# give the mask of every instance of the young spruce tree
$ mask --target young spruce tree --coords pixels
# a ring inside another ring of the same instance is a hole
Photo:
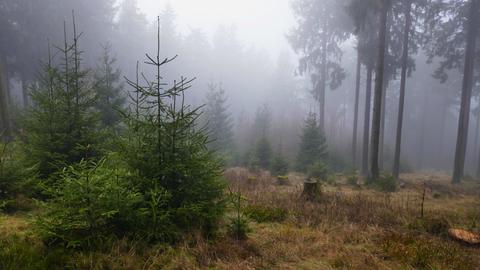
[[[200,107],[194,108],[185,103],[185,93],[191,86],[191,80],[182,77],[179,81],[175,81],[170,86],[162,80],[161,72],[165,66],[177,57],[160,59],[160,34],[158,29],[158,44],[156,57],[147,56],[147,64],[154,68],[156,75],[154,80],[150,81],[144,76],[145,85],[138,84],[138,75],[136,81],[127,80],[135,91],[130,95],[132,103],[126,116],[127,134],[125,141],[124,157],[129,165],[139,176],[138,187],[144,198],[145,219],[139,222],[139,228],[145,229],[150,240],[174,241],[182,232],[198,230],[208,233],[213,232],[224,212],[224,183],[221,176],[222,170],[221,164],[207,147],[208,139],[203,130],[197,125],[200,114]]]
[[[271,115],[269,107],[265,105],[257,110],[253,128],[253,136],[252,141],[255,142],[252,146],[249,152],[247,152],[247,165],[250,169],[255,171],[259,169],[267,170],[270,169],[271,164],[272,160],[273,152],[270,142],[268,138],[268,133],[270,125],[271,119]]]
[[[115,67],[117,59],[111,56],[111,45],[107,43],[103,48],[104,49],[103,54],[99,61],[94,77],[95,81],[95,86],[97,94],[97,100],[95,106],[100,114],[102,125],[105,127],[116,129],[119,125],[121,120],[121,112],[125,103],[125,97],[123,94],[123,86],[120,82],[121,70]]]
[[[65,167],[85,159],[99,156],[100,143],[102,137],[99,131],[98,116],[94,109],[95,93],[87,77],[87,71],[81,68],[81,52],[78,45],[80,35],[76,33],[75,22],[73,22],[74,33],[72,44],[68,43],[66,27],[64,24],[64,47],[56,49],[62,57],[57,63],[49,51],[48,62],[44,65],[43,72],[38,85],[31,90],[31,97],[33,104],[26,113],[24,123],[24,129],[25,153],[27,164],[36,166],[39,176],[44,179],[61,170]]]
[[[319,162],[324,162],[327,155],[327,151],[326,140],[324,136],[321,132],[318,126],[317,120],[315,114],[310,113],[306,120],[302,133],[300,147],[297,157],[296,165],[296,169],[301,172],[306,172],[309,168],[311,166]]]
[[[231,163],[234,155],[235,149],[233,138],[233,125],[231,116],[228,112],[227,104],[227,99],[225,91],[221,85],[212,83],[208,85],[209,91],[206,96],[206,102],[204,110],[204,117],[208,131],[210,141],[208,144],[209,149],[215,151],[226,159],[227,164]]]

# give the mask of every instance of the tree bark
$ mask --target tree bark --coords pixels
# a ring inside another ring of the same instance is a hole
[[[321,187],[320,183],[316,180],[306,180],[304,183],[304,187],[302,196],[307,200],[310,201],[315,201],[319,199],[321,195]]]
[[[27,108],[29,104],[28,91],[28,83],[26,77],[25,79],[25,75],[21,75],[22,90],[22,94],[23,104],[24,108]]]
[[[327,71],[327,35],[325,31],[326,27],[326,23],[325,21],[324,31],[322,41],[322,58],[321,60],[322,64],[320,77],[319,96],[319,126],[320,130],[326,134],[325,127],[325,97],[326,93]]]
[[[475,164],[477,164],[477,154],[476,152],[478,148],[478,140],[480,129],[480,118],[478,112],[476,114],[476,124],[474,137],[473,158],[472,157],[473,162],[472,162],[475,168]]]
[[[370,125],[371,103],[372,79],[373,75],[373,67],[367,67],[366,91],[365,109],[364,118],[364,130],[363,139],[362,170],[362,174],[366,176],[368,172],[369,156],[369,149],[370,129]]]
[[[429,93],[428,89],[426,89],[424,95],[423,104],[422,109],[423,107],[422,121],[420,127],[421,132],[420,133],[420,142],[418,148],[418,167],[419,171],[424,169],[425,147],[425,140],[427,128],[426,129],[429,110]]]
[[[381,118],[380,134],[379,151],[379,168],[383,171],[384,159],[384,142],[385,134],[386,112],[386,99],[387,95],[386,95],[388,87],[389,81],[386,77],[386,69],[385,71],[386,66],[384,64],[384,78],[382,86],[382,91],[383,91],[382,95]],[[387,12],[387,22],[385,38],[385,55],[389,55],[389,48],[391,37],[390,31],[393,24],[393,16],[388,16]]]
[[[357,49],[357,57],[356,78],[355,93],[354,120],[353,132],[352,143],[352,162],[353,168],[356,168],[357,146],[358,121],[359,103],[360,82],[361,78],[361,69],[360,52],[358,47]]]
[[[384,143],[385,133],[386,113],[386,96],[388,85],[387,86],[388,83],[385,79],[383,84],[382,91],[382,97],[381,118],[380,132],[379,153],[379,167],[382,171],[383,170],[384,160]]]
[[[0,139],[9,141],[11,137],[11,131],[9,111],[8,97],[6,83],[7,83],[4,78],[4,73],[1,62],[0,65],[0,122],[1,120],[0,127]]]
[[[479,149],[478,144],[478,139],[480,131],[480,111],[478,112],[477,113],[477,123],[475,135],[474,152],[474,159],[476,163],[475,164],[477,167],[475,174],[478,179],[480,176],[480,152],[477,156],[476,150]]]
[[[472,91],[474,78],[473,77],[475,58],[475,52],[477,33],[478,29],[477,22],[478,11],[480,4],[480,0],[471,0],[470,5],[470,11],[468,20],[467,41],[465,55],[465,62],[463,78],[461,102],[459,119],[457,141],[456,146],[454,166],[452,181],[454,183],[460,183],[461,179],[464,175],[464,169],[467,143],[471,100]]]
[[[378,54],[376,69],[376,75],[374,97],[371,142],[371,155],[369,175],[368,180],[375,183],[379,177],[379,148],[380,136],[381,114],[384,74],[385,58],[386,40],[388,5],[387,1],[381,1],[381,10],[379,23],[380,23]]]
[[[400,89],[399,104],[397,124],[396,137],[395,151],[394,156],[393,175],[397,181],[399,179],[400,167],[401,146],[403,125],[406,84],[407,68],[410,32],[411,26],[411,7],[412,5],[411,0],[408,0],[405,15],[406,21],[405,19],[404,38],[403,42],[402,63]]]

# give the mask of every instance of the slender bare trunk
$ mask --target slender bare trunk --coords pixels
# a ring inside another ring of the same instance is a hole
[[[9,141],[11,137],[11,129],[9,111],[8,92],[7,94],[8,89],[6,84],[8,83],[4,78],[4,72],[2,67],[2,63],[0,63],[0,122],[1,120],[0,127],[0,139]]]
[[[22,94],[23,104],[24,108],[27,108],[29,104],[28,95],[28,83],[26,77],[25,79],[25,75],[21,75],[22,90]]]
[[[477,178],[480,177],[480,154],[477,155],[477,152],[479,148],[478,145],[478,139],[480,131],[480,112],[478,112],[476,117],[477,119],[475,136],[474,149],[474,158],[475,164],[473,165],[477,165],[476,174]]]
[[[387,18],[388,10],[387,5],[388,5],[387,1],[381,1],[381,10],[379,23],[380,23],[379,39],[378,54],[376,71],[373,112],[371,142],[371,159],[369,175],[369,181],[377,182],[379,176],[379,149],[380,135],[381,113],[383,85],[384,77],[385,55],[386,44]]]
[[[464,175],[464,168],[466,151],[468,136],[468,132],[470,111],[471,97],[473,85],[473,75],[475,60],[475,52],[477,33],[478,29],[477,22],[478,11],[480,3],[480,0],[471,0],[470,5],[470,12],[468,22],[466,51],[465,52],[465,62],[460,112],[458,130],[454,166],[452,181],[454,183],[459,183]]]
[[[406,9],[405,14],[406,16],[404,32],[403,48],[402,59],[402,63],[401,78],[400,89],[399,104],[397,125],[396,136],[396,140],[394,158],[393,171],[393,175],[397,180],[399,179],[401,150],[402,134],[403,125],[406,84],[407,68],[409,44],[409,37],[411,25],[411,0],[408,0]]]
[[[364,130],[363,139],[362,170],[362,174],[366,176],[368,172],[369,156],[369,149],[370,129],[370,125],[371,103],[372,79],[373,75],[373,67],[367,67],[366,91],[365,109],[364,118]]]
[[[422,108],[424,110],[422,114],[422,121],[420,127],[421,132],[420,135],[420,142],[418,148],[418,168],[423,171],[424,167],[425,147],[425,134],[427,130],[426,126],[427,124],[427,116],[429,112],[429,91],[425,89],[423,104]]]
[[[357,146],[358,121],[359,103],[360,82],[361,78],[361,69],[360,52],[358,47],[357,50],[357,62],[356,75],[355,96],[354,121],[352,145],[352,162],[353,168],[356,168]]]
[[[382,171],[384,167],[384,144],[385,134],[386,112],[386,101],[388,85],[389,83],[387,74],[386,65],[384,65],[384,78],[382,86],[382,91],[383,91],[382,95],[381,118],[380,134],[379,153],[379,167]],[[387,25],[385,39],[385,55],[389,55],[389,48],[391,37],[390,30],[393,23],[393,16],[388,16],[387,12]]]
[[[386,80],[385,79],[383,84],[382,91],[382,97],[381,118],[380,132],[379,153],[379,167],[382,171],[383,170],[384,160],[384,143],[385,133],[386,113],[386,98],[387,88],[388,88]]]
[[[324,32],[322,40],[322,60],[321,58],[322,64],[320,77],[319,96],[319,127],[322,132],[325,132],[325,97],[326,93],[327,71],[327,36],[325,30],[326,29],[324,26]]]

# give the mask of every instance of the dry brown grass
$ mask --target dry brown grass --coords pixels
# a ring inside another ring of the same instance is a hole
[[[414,262],[397,257],[388,260],[389,256],[386,251],[378,248],[386,242],[391,242],[390,238],[393,232],[407,235],[420,234],[427,243],[443,243],[449,248],[441,251],[458,255],[451,258],[474,263],[461,264],[468,269],[480,269],[479,250],[462,247],[447,238],[438,238],[435,234],[443,234],[444,226],[455,226],[469,229],[474,231],[479,229],[480,221],[480,183],[469,182],[458,185],[451,185],[449,176],[441,174],[406,174],[401,177],[406,183],[405,187],[393,193],[384,193],[369,189],[347,186],[345,177],[337,175],[337,184],[324,186],[321,202],[312,203],[304,201],[301,197],[303,178],[299,175],[290,175],[291,186],[276,186],[274,181],[263,174],[256,178],[259,182],[253,184],[248,179],[253,177],[247,170],[231,169],[226,175],[232,185],[246,196],[250,204],[277,207],[292,213],[285,223],[275,225],[275,229],[262,231],[262,235],[257,235],[258,229],[252,238],[258,241],[264,237],[272,238],[273,246],[266,245],[269,241],[256,243],[264,250],[270,250],[275,256],[262,256],[276,258],[278,268],[293,269],[297,266],[301,269],[396,269],[400,268],[411,269],[418,268]],[[426,253],[424,260],[425,268],[449,269],[449,263]],[[404,248],[409,252],[425,246],[424,241]],[[420,220],[423,188],[426,192],[424,208],[425,218]],[[299,242],[288,242],[289,237],[298,236],[299,231],[302,236]],[[312,234],[317,235],[313,244],[303,238]],[[289,233],[279,236],[276,232],[283,232],[277,227],[290,229]],[[308,242],[308,249],[304,249],[303,242]],[[273,228],[271,224],[267,224],[265,228]],[[324,252],[323,247],[333,253]],[[282,247],[288,252],[282,254]],[[294,233],[290,228],[298,228]],[[420,252],[429,252],[423,248]],[[434,249],[430,252],[440,252]],[[278,257],[283,259],[278,263]]]
[[[289,175],[290,186],[278,186],[268,172],[254,174],[245,169],[235,168],[224,172],[232,190],[239,191],[247,198],[247,203],[252,206],[260,206],[264,209],[280,209],[288,213],[286,219],[276,222],[250,223],[252,231],[246,241],[235,241],[223,233],[216,240],[207,240],[198,235],[191,236],[176,247],[164,246],[149,247],[143,243],[133,243],[125,239],[116,241],[110,251],[78,253],[73,255],[76,269],[269,269],[480,269],[480,248],[465,246],[451,240],[443,234],[444,226],[453,226],[474,231],[480,228],[480,183],[469,182],[459,185],[451,185],[448,176],[437,174],[410,174],[401,176],[406,183],[405,187],[393,193],[384,193],[362,187],[347,186],[345,177],[337,175],[337,184],[324,186],[321,201],[313,203],[304,201],[301,196],[303,176],[298,174]],[[20,216],[0,217],[0,237],[28,231],[29,227],[28,218]],[[420,219],[423,184],[426,180],[425,219]]]
[[[25,234],[29,228],[29,224],[28,219],[24,216],[1,216],[0,214],[0,237],[9,236],[9,235],[18,234]]]

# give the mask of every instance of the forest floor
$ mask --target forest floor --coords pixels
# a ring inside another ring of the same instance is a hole
[[[451,185],[449,176],[438,173],[408,174],[401,175],[406,185],[392,193],[385,193],[361,186],[351,185],[344,175],[336,175],[335,180],[324,186],[320,202],[307,202],[301,198],[303,177],[295,174],[289,175],[289,185],[279,185],[268,173],[252,174],[243,168],[229,169],[225,174],[233,191],[239,191],[245,198],[244,213],[250,217],[250,231],[246,240],[235,240],[223,231],[216,240],[208,240],[198,236],[193,236],[174,247],[164,245],[149,247],[123,240],[115,241],[111,249],[100,252],[78,252],[74,254],[65,254],[46,250],[31,231],[31,212],[21,212],[14,215],[0,215],[0,259],[6,269],[22,269],[19,265],[29,266],[24,269],[42,269],[41,261],[49,261],[49,265],[63,256],[73,257],[72,269],[480,269],[480,247],[469,246],[450,239],[447,232],[449,228],[459,228],[480,233],[480,182],[468,180],[459,185]],[[424,215],[422,219],[422,199],[425,190]]]

